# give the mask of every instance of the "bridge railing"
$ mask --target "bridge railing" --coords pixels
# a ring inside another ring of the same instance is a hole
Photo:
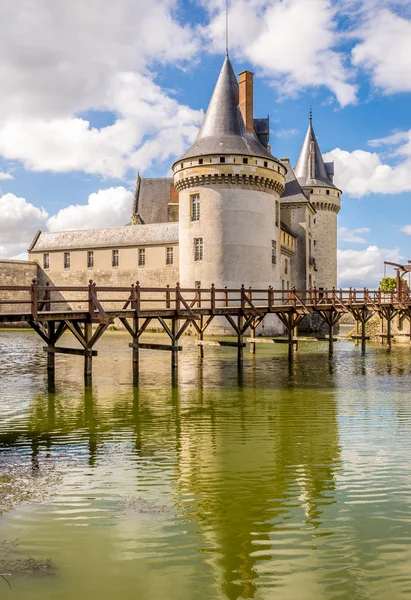
[[[247,312],[260,309],[270,312],[282,307],[291,307],[310,310],[330,305],[343,311],[343,307],[366,305],[375,308],[383,304],[411,305],[411,296],[408,290],[397,292],[383,292],[379,290],[357,289],[326,289],[314,288],[306,290],[286,289],[276,290],[271,287],[263,289],[246,288],[244,285],[239,288],[217,288],[213,285],[208,288],[195,287],[191,288],[182,288],[179,284],[175,286],[155,287],[140,286],[139,282],[130,286],[99,286],[91,280],[87,286],[55,286],[48,284],[40,286],[34,280],[31,286],[0,286],[0,313],[19,313],[29,315],[34,319],[46,317],[48,313],[63,313],[86,312],[98,319],[107,319],[110,312],[126,313],[128,311],[173,311],[184,314],[203,309],[216,313],[221,309],[237,311],[241,309]]]

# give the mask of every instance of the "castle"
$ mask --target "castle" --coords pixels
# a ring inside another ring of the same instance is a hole
[[[29,259],[38,263],[45,276],[56,285],[86,285],[91,278],[101,285],[129,285],[138,279],[143,287],[175,285],[178,280],[182,287],[208,286],[239,288],[243,283],[246,287],[284,289],[332,288],[337,283],[337,215],[339,211],[341,191],[333,183],[333,163],[324,163],[314,131],[311,114],[307,132],[296,167],[291,166],[289,159],[277,159],[270,151],[268,118],[255,119],[253,113],[253,74],[247,70],[240,73],[238,82],[227,55],[194,145],[172,166],[173,178],[137,178],[130,224],[114,228],[58,232],[37,232],[29,250]]]

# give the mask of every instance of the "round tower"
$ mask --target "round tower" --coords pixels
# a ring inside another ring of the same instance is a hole
[[[198,285],[209,288],[213,282],[216,287],[239,288],[243,285],[266,290],[270,285],[278,290],[280,281],[280,197],[284,190],[286,169],[260,140],[255,132],[252,111],[252,74],[247,72],[243,74],[240,88],[228,57],[224,63],[196,141],[184,156],[173,165],[174,185],[179,195],[179,235],[180,281],[183,288]]]
[[[313,218],[312,229],[311,255],[309,259],[315,270],[315,284],[317,288],[330,289],[337,286],[337,215],[340,209],[340,199],[342,192],[333,184],[334,164],[324,162],[312,125],[312,113],[310,112],[309,126],[294,173],[301,187],[315,209],[316,213]]]

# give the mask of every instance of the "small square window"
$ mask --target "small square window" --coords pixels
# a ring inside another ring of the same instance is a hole
[[[201,261],[203,258],[203,238],[194,238],[193,243],[194,262],[195,261]]]
[[[70,267],[70,254],[69,252],[65,252],[64,255],[64,267],[65,269],[69,269]]]
[[[140,248],[138,252],[138,266],[145,266],[146,262],[146,255],[145,248]]]
[[[220,157],[220,163],[225,163],[225,157]]]
[[[268,162],[266,161],[264,161],[264,167],[268,167]]]
[[[94,266],[94,251],[88,251],[87,254],[87,267],[89,268],[93,268]]]
[[[118,267],[119,265],[119,250],[117,249],[113,250],[112,251],[112,267]]]
[[[43,268],[45,269],[49,269],[50,265],[50,258],[48,253],[44,254],[43,255]]]
[[[203,160],[201,157],[199,160],[199,165],[202,165],[203,164]]]
[[[166,250],[166,265],[172,265],[174,262],[174,248],[172,247],[167,247]]]
[[[314,192],[314,190],[312,189],[310,189],[310,194],[313,194]]]
[[[248,158],[245,158],[244,156],[243,160],[243,164],[248,164]]]
[[[326,195],[330,195],[330,190],[326,190]]]

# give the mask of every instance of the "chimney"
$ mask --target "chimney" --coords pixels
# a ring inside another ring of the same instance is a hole
[[[239,74],[239,104],[247,132],[254,132],[253,109],[253,73],[249,71],[244,71]]]

